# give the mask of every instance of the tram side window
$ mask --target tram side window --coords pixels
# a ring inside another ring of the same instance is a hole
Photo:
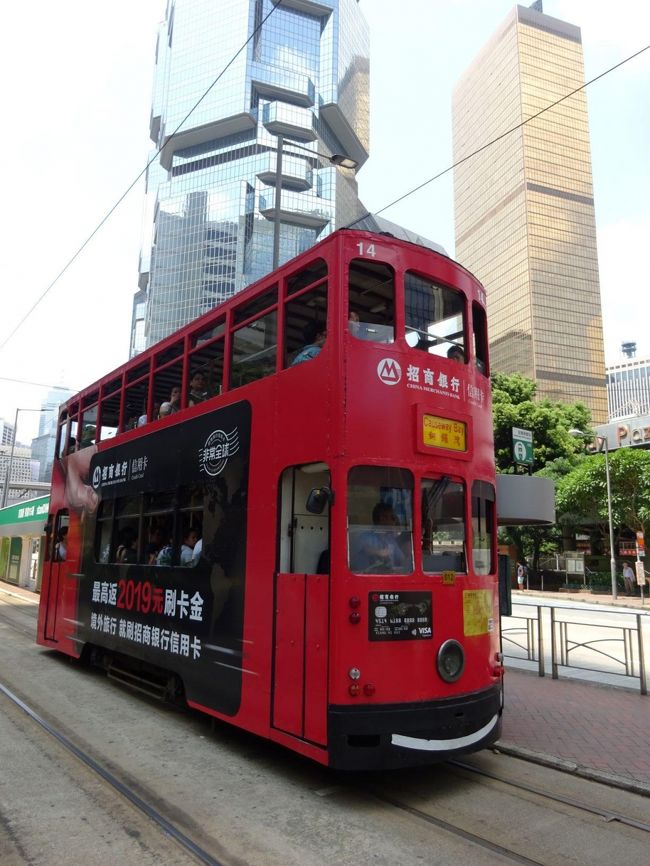
[[[495,521],[495,493],[494,488],[491,484],[481,481],[474,481],[472,488],[472,550],[474,570],[478,574],[489,574],[494,571],[493,550],[493,541]]]
[[[82,449],[95,444],[97,436],[98,407],[95,405],[83,410],[81,424],[81,435],[79,447]]]
[[[488,348],[487,319],[485,310],[479,304],[474,303],[472,309],[474,340],[474,346],[475,362],[479,371],[485,375],[489,375],[488,358]]]
[[[116,513],[115,524],[115,544],[112,550],[111,561],[121,563],[138,563],[139,555],[138,549],[140,536],[140,497],[118,499],[115,504]]]
[[[107,563],[111,561],[111,556],[113,533],[113,526],[114,504],[114,500],[103,500],[99,505],[96,521],[95,546],[95,560],[101,563]]]
[[[284,345],[285,353],[284,368],[292,365],[309,344],[314,342],[308,330],[312,329],[319,334],[325,330],[327,317],[327,284],[325,283],[288,301],[285,308],[285,338]],[[314,356],[319,352],[315,351]]]
[[[68,543],[69,515],[67,509],[63,509],[56,515],[55,530],[53,535],[52,554],[51,559],[55,562],[61,562],[67,560],[69,555]]]
[[[350,263],[349,274],[349,330],[358,339],[386,343],[393,343],[395,336],[395,277],[393,269],[385,264],[364,259],[355,259]]]
[[[455,482],[445,476],[437,479],[423,479],[421,491],[422,537],[422,547],[423,569],[425,573],[437,573],[448,570],[459,572],[466,572],[465,541],[465,495],[463,483]]]
[[[438,284],[408,271],[405,275],[405,339],[410,346],[438,356],[447,357],[464,363],[466,359],[465,342],[465,300],[462,293]]]
[[[121,396],[121,376],[103,386],[100,415],[99,442],[115,436],[119,427],[119,423]]]
[[[411,573],[413,569],[413,477],[407,469],[360,466],[350,470],[348,481],[348,561],[351,572],[365,574],[402,574]]]
[[[277,311],[272,311],[235,331],[232,337],[232,352],[230,382],[230,387],[235,388],[249,383],[274,373],[276,368],[277,332]]]

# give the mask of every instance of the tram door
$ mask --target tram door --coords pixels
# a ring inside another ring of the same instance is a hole
[[[47,595],[46,616],[44,630],[45,639],[55,640],[56,620],[61,600],[60,596],[66,560],[68,556],[68,537],[69,517],[67,509],[62,509],[57,513],[52,534],[48,539],[47,560],[46,567],[49,573]]]
[[[275,577],[273,685],[272,706],[272,725],[278,729],[318,744],[326,744],[327,730],[327,678],[329,599],[329,504],[323,503],[322,513],[314,513],[306,508],[311,490],[329,490],[329,471],[324,463],[288,468],[282,475],[279,538],[279,570]]]

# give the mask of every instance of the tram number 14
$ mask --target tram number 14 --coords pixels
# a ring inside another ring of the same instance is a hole
[[[376,257],[376,251],[374,243],[368,244],[364,244],[363,242],[359,242],[357,245],[360,255],[372,257]]]

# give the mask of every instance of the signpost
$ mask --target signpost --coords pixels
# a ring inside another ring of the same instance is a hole
[[[533,440],[532,431],[514,427],[512,429],[512,446],[513,460],[515,464],[527,466],[530,474],[534,460],[533,449]]]

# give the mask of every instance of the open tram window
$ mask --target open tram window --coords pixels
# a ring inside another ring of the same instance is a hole
[[[94,392],[83,399],[82,404],[82,411],[80,424],[81,428],[81,435],[79,445],[80,449],[96,444],[98,415],[98,392]]]
[[[320,514],[311,513],[307,507],[310,492],[316,488],[330,487],[330,475],[328,467],[324,462],[286,468],[280,480],[279,553],[279,571],[283,573],[312,574],[326,574],[330,572],[329,509],[327,505]]]
[[[393,343],[395,336],[395,280],[394,271],[389,265],[364,259],[356,259],[350,262],[349,273],[349,329],[355,338],[383,343]]]
[[[54,562],[63,562],[69,558],[68,542],[69,518],[69,514],[67,509],[62,509],[57,513],[55,523],[54,532],[52,536],[51,559]]]
[[[95,528],[95,561],[105,564],[111,561],[111,554],[114,548],[113,541],[113,533],[114,501],[106,499],[100,502],[97,514]]]
[[[56,450],[56,455],[60,458],[64,456],[67,452],[68,438],[68,429],[70,424],[67,412],[63,410],[60,415],[58,424],[58,428]]]
[[[218,323],[213,323],[206,329],[193,338],[192,342],[194,346],[190,355],[190,375],[194,376],[197,372],[203,377],[206,399],[221,394],[223,387],[224,352],[225,334],[225,318]]]
[[[126,373],[127,385],[125,393],[124,426],[126,430],[133,429],[147,422],[148,418],[149,378],[150,360],[147,360]]]
[[[474,302],[472,308],[475,362],[479,371],[489,377],[488,354],[487,318],[485,310],[478,303]]]
[[[203,538],[204,491],[202,485],[195,485],[181,489],[180,494],[180,536],[179,565],[184,566],[192,566],[196,564],[202,552]]]
[[[230,378],[230,388],[239,387],[274,373],[276,368],[277,336],[277,311],[275,310],[241,327],[232,334],[232,352]]]
[[[424,573],[438,573],[449,570],[460,572],[466,572],[465,539],[465,492],[463,484],[451,480],[446,476],[436,479],[423,479],[421,489],[422,551],[423,569]]]
[[[472,488],[472,551],[474,571],[478,574],[489,574],[494,571],[493,550],[493,542],[495,522],[495,491],[492,485],[483,481],[474,481]]]
[[[156,354],[154,358],[153,393],[153,420],[173,414],[181,409],[181,391],[183,376],[183,340],[179,340],[171,346]]]
[[[404,574],[413,572],[413,476],[408,470],[398,468],[359,466],[350,470],[348,481],[348,560],[351,571],[364,574]]]
[[[325,330],[327,317],[327,283],[323,283],[316,287],[305,291],[301,294],[291,298],[286,304],[285,311],[284,367],[291,366],[299,354],[312,342],[309,330],[311,328],[320,334]]]
[[[145,493],[143,507],[143,530],[144,548],[142,558],[142,562],[147,565],[171,565],[172,560],[171,555],[174,537],[174,511],[175,497],[171,492]]]
[[[102,389],[102,395],[100,407],[100,427],[98,431],[98,441],[102,441],[114,437],[118,431],[119,425],[121,397],[121,391],[122,377],[120,376],[105,384]]]
[[[465,363],[466,359],[465,340],[465,300],[463,294],[450,288],[435,283],[429,279],[421,277],[408,271],[405,275],[405,337],[408,345],[435,355],[446,357]]]
[[[141,508],[141,500],[139,496],[118,499],[115,504],[116,515],[115,520],[115,543],[111,548],[110,560],[114,562],[131,564],[139,561],[139,544],[141,536],[140,530],[141,522],[140,516]]]

